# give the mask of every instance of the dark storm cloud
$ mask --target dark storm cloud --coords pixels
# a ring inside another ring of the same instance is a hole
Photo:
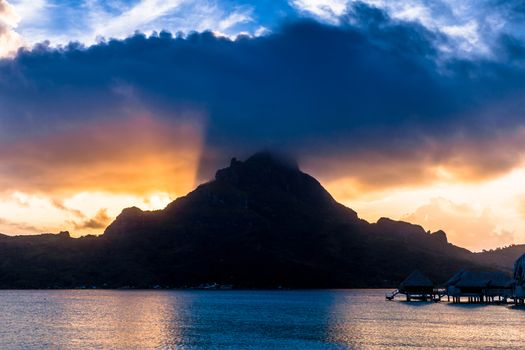
[[[524,122],[525,71],[523,67],[523,43],[515,37],[502,37],[495,60],[444,59],[437,48],[448,41],[446,37],[413,23],[393,21],[383,11],[360,4],[349,8],[338,27],[305,20],[288,23],[271,35],[256,38],[240,37],[234,41],[216,37],[210,33],[195,33],[185,36],[162,33],[149,37],[138,34],[125,40],[112,40],[87,48],[75,43],[57,50],[42,44],[30,51],[21,51],[14,60],[4,60],[0,65],[0,130],[3,140],[29,138],[36,134],[46,134],[78,127],[88,121],[115,119],[123,123],[140,110],[160,118],[174,118],[189,111],[206,114],[205,139],[201,170],[206,177],[209,169],[230,155],[244,155],[261,148],[281,149],[303,158],[314,157],[320,160],[316,168],[325,176],[366,169],[356,175],[362,183],[367,181],[367,167],[359,166],[373,154],[377,160],[388,158],[388,163],[406,164],[411,176],[430,177],[424,169],[436,164],[448,164],[459,156],[464,167],[484,173],[491,171],[492,163],[507,169],[516,164],[491,153],[488,160],[476,153],[475,147],[491,143],[519,154],[522,148],[516,133]],[[339,173],[327,165],[336,157],[345,161],[337,166]],[[381,176],[380,165],[373,167],[374,177]],[[505,134],[513,135],[507,146]]]

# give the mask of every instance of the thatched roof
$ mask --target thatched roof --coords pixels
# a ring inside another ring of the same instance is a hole
[[[419,271],[415,270],[400,284],[399,289],[403,289],[413,287],[433,287],[434,285],[432,281],[425,275]]]
[[[512,280],[508,276],[501,272],[490,272],[482,271],[478,272],[474,271],[466,271],[462,270],[457,273],[450,279],[446,283],[447,286],[464,287],[462,288],[469,287],[479,288],[492,287],[506,287],[512,285]]]
[[[524,254],[515,262],[514,269],[514,278],[517,284],[521,285],[525,283],[525,254]]]
[[[448,280],[445,282],[445,286],[454,286],[460,281],[462,276],[466,271],[463,269],[461,269]]]

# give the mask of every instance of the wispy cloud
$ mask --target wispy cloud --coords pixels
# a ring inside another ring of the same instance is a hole
[[[383,10],[394,20],[415,22],[434,32],[446,34],[450,40],[447,45],[441,45],[442,54],[465,57],[479,56],[490,57],[497,55],[498,43],[502,35],[509,35],[525,39],[522,23],[525,18],[525,12],[519,0],[500,1],[496,0],[467,0],[463,1],[443,0],[403,0],[399,1],[381,0],[290,0],[291,4],[300,11],[313,16],[323,21],[335,24],[341,24],[341,16],[354,4],[362,3]]]
[[[223,31],[227,30],[240,23],[244,23],[249,22],[253,20],[251,16],[251,9],[246,9],[244,10],[240,10],[233,12],[223,19],[218,22],[217,28],[219,31]]]
[[[339,22],[339,18],[345,11],[347,7],[349,0],[291,0],[291,4],[301,11],[312,14],[324,20],[335,24]]]
[[[56,208],[67,213],[70,213],[80,218],[84,218],[86,216],[80,210],[72,208],[69,207],[64,204],[63,201],[57,198],[52,198],[51,201],[52,205]]]
[[[145,26],[175,10],[181,6],[186,0],[142,0],[130,8],[116,15],[112,15],[102,9],[101,4],[92,1],[87,8],[89,12],[91,29],[90,27],[91,34],[118,38],[125,37],[138,30],[142,30]]]
[[[51,3],[50,0],[12,0],[11,3],[14,8],[16,8],[16,12],[20,18],[20,21],[25,22],[32,22],[49,23],[49,19],[45,16],[49,10],[57,7]]]
[[[4,234],[8,234],[14,232],[20,233],[22,232],[28,234],[42,233],[43,232],[39,232],[38,228],[30,224],[17,222],[13,222],[9,220],[2,218],[0,218],[0,232]]]
[[[167,30],[173,32],[185,32],[210,30],[218,34],[233,37],[241,33],[255,35],[263,33],[258,29],[262,26],[256,22],[252,14],[256,6],[243,4],[239,5],[224,3],[218,0],[211,1],[207,0],[141,0],[137,2],[117,1],[107,2],[99,0],[86,0],[79,3],[55,3],[48,0],[37,0],[33,2],[26,0],[14,0],[14,7],[18,9],[21,21],[19,31],[29,45],[44,41],[50,41],[51,45],[64,45],[72,41],[78,41],[87,45],[91,45],[101,38],[114,38],[123,39],[138,31],[149,34],[155,31]]]
[[[114,218],[109,216],[106,208],[102,208],[91,218],[79,222],[77,221],[72,221],[70,222],[76,230],[98,230],[98,231],[102,230],[109,225],[109,224]]]

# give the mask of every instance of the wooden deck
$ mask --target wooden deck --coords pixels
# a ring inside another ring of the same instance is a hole
[[[386,293],[385,298],[388,300],[394,300],[397,295],[404,295],[407,301],[432,301],[436,302],[441,301],[441,298],[446,295],[446,290],[443,288],[434,288],[430,293],[426,291],[425,292],[417,291],[412,291],[408,292],[404,291],[401,291],[397,289],[389,293]]]
[[[511,289],[490,289],[484,290],[480,293],[463,293],[457,292],[449,294],[446,288],[435,288],[431,293],[405,292],[400,291],[397,289],[391,292],[385,294],[385,298],[388,300],[393,300],[398,296],[403,295],[405,300],[409,302],[415,301],[440,302],[446,297],[446,302],[459,303],[482,304],[504,304],[525,305],[525,295],[515,295]]]

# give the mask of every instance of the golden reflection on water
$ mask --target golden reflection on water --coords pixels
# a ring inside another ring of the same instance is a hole
[[[26,335],[26,339],[7,337],[0,332],[0,348],[15,348],[17,343],[20,348],[113,349],[138,349],[173,348],[170,344],[177,341],[180,337],[178,326],[181,322],[177,308],[178,298],[169,292],[133,291],[19,291],[17,296],[11,294],[9,298],[16,298],[20,304],[12,305],[18,302],[14,300],[7,301],[15,308],[11,327]],[[187,296],[184,301],[187,307],[192,299]],[[0,304],[5,299],[0,291]]]
[[[73,348],[81,348],[86,341],[86,335],[96,340],[103,348],[112,348],[130,349],[139,345],[145,348],[155,348],[164,345],[167,338],[179,338],[176,319],[177,313],[173,311],[174,303],[176,306],[176,299],[170,298],[167,293],[136,292],[129,291],[127,292],[104,292],[103,296],[93,294],[86,298],[82,296],[82,303],[74,303],[74,312],[70,309],[65,312],[64,319],[70,328],[84,330],[80,332],[75,332],[75,336],[69,341]],[[100,304],[100,299],[104,299],[104,303]]]

